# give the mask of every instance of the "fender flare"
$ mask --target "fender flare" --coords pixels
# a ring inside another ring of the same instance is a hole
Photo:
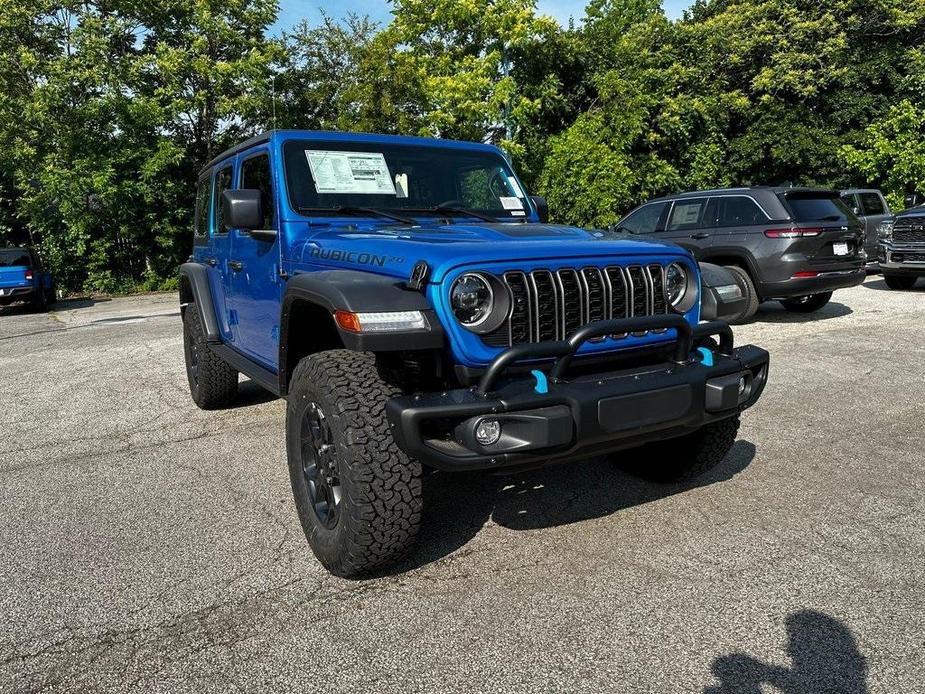
[[[723,292],[719,288],[724,287],[735,286],[738,290],[739,286],[733,275],[722,266],[706,262],[699,262],[699,266],[701,277],[701,320],[714,320],[737,315],[745,309],[746,299],[739,290],[737,294],[732,296],[727,292]]]
[[[197,304],[204,334],[208,343],[221,344],[221,335],[218,320],[215,314],[214,305],[207,269],[203,265],[193,262],[187,262],[180,266],[179,274],[181,279],[181,291],[180,298],[182,305],[189,302],[184,301],[183,284],[184,279],[188,282],[189,289],[193,302]]]
[[[418,311],[423,313],[430,327],[425,330],[379,333],[356,333],[337,328],[344,347],[356,351],[380,352],[442,349],[445,345],[443,328],[432,306],[421,292],[408,289],[404,280],[362,271],[346,270],[324,270],[296,274],[286,282],[281,308],[279,351],[279,370],[281,375],[287,372],[287,349],[291,329],[290,322],[293,306],[300,301],[323,307],[332,317],[335,311],[362,312],[381,312]]]

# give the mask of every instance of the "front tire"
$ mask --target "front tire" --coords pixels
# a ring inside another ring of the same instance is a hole
[[[884,274],[884,280],[886,284],[890,289],[899,290],[909,290],[914,286],[918,278],[916,276]]]
[[[401,556],[413,544],[420,526],[422,502],[422,464],[406,456],[394,442],[385,413],[385,402],[400,391],[382,380],[373,354],[334,349],[304,358],[295,369],[287,397],[286,436],[290,478],[298,516],[313,553],[330,573],[347,578],[366,575]]]
[[[802,313],[809,313],[817,311],[829,303],[832,296],[832,292],[824,292],[790,299],[780,300],[781,305],[787,310],[791,312]]]
[[[190,303],[183,312],[183,340],[187,374],[192,400],[203,410],[217,409],[229,406],[235,399],[238,388],[238,372],[212,351],[206,341],[198,307],[195,303]]]
[[[750,320],[757,312],[760,301],[755,285],[747,271],[740,267],[735,265],[729,265],[724,268],[731,273],[739,286],[746,301],[746,305],[742,312],[736,316],[727,319],[728,323],[735,325],[744,323]]]
[[[639,476],[652,481],[664,483],[687,481],[703,475],[719,465],[724,459],[735,442],[741,416],[738,415],[705,425],[693,433],[680,437],[648,444],[638,451],[640,460],[646,461],[632,467],[632,471]]]

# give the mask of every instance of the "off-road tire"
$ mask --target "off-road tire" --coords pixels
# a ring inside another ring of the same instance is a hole
[[[329,572],[342,577],[352,578],[370,574],[403,555],[416,538],[420,526],[422,503],[422,465],[402,452],[394,441],[385,412],[386,400],[400,391],[382,379],[373,354],[343,350],[332,350],[309,356],[300,361],[293,374],[287,399],[286,434],[290,479],[298,515],[312,551]],[[302,421],[313,404],[324,412],[334,450],[340,493],[332,526],[326,525],[315,511],[303,467]]]
[[[886,284],[890,289],[899,290],[909,290],[914,286],[918,278],[915,276],[884,274],[883,278]]]
[[[722,462],[735,442],[741,416],[738,415],[705,425],[693,433],[680,437],[649,444],[635,452],[640,463],[632,465],[631,471],[639,476],[653,481],[666,483],[687,481],[698,477],[710,471]]]
[[[740,267],[735,265],[729,265],[724,268],[731,273],[739,286],[746,301],[746,305],[742,312],[737,315],[726,319],[731,324],[741,324],[750,320],[757,312],[760,301],[755,285],[747,271]]]
[[[211,350],[205,338],[198,306],[194,303],[189,303],[183,311],[183,328],[184,352],[189,385],[192,398],[198,407],[205,410],[218,409],[231,405],[235,400],[238,389],[238,372]]]
[[[833,293],[829,291],[791,299],[780,300],[781,305],[788,311],[798,313],[812,313],[822,308],[829,303]]]

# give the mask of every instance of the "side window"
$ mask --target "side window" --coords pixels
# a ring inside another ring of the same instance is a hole
[[[223,192],[231,187],[232,173],[232,166],[227,166],[217,173],[215,179],[213,203],[215,224],[214,229],[214,233],[219,234],[224,234],[228,232],[224,227],[224,216],[221,202]]]
[[[203,238],[208,236],[209,199],[210,187],[211,182],[209,177],[204,177],[199,183],[197,189],[194,234],[196,238]]]
[[[266,153],[245,160],[242,164],[240,189],[255,189],[261,191],[261,206],[264,219],[262,229],[273,229],[275,221],[275,209],[272,186],[269,157]]]
[[[856,210],[860,210],[860,206],[856,194],[842,194],[840,197],[847,207],[853,211]]]
[[[716,226],[738,226],[760,224],[769,220],[760,208],[751,198],[739,196],[716,197],[718,208]]]
[[[645,205],[621,220],[617,226],[617,231],[626,231],[637,234],[646,234],[654,232],[657,224],[665,208],[668,203],[662,202]]]
[[[865,215],[876,215],[885,214],[885,208],[879,195],[875,193],[862,193],[859,195],[862,206],[862,210]]]
[[[707,198],[694,198],[692,199],[685,199],[676,201],[670,215],[666,230],[669,231],[701,228],[707,202]]]

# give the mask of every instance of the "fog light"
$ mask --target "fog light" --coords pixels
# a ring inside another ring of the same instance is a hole
[[[740,396],[744,394],[746,390],[747,386],[747,380],[745,376],[742,376],[739,381],[738,388],[738,392]]]
[[[476,440],[480,445],[489,446],[497,443],[501,435],[501,423],[496,419],[482,419],[477,425],[475,429],[475,436]]]

